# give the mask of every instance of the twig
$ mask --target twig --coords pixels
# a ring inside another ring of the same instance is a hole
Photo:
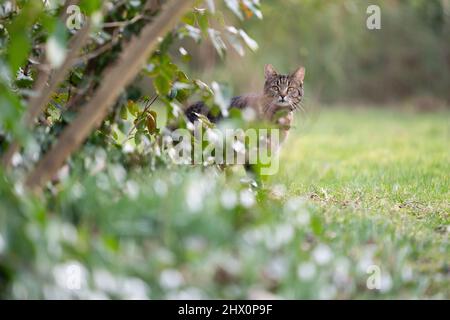
[[[109,50],[115,45],[118,43],[120,35],[118,31],[118,29],[115,29],[111,41],[108,42],[102,46],[101,46],[97,48],[92,52],[84,56],[81,56],[74,64],[74,65],[78,64],[82,62],[86,62],[92,59],[97,57],[105,52]]]
[[[132,24],[140,20],[144,17],[142,14],[139,14],[135,16],[130,20],[122,21],[111,22],[107,22],[103,23],[103,27],[105,28],[122,27],[122,28]]]
[[[141,114],[146,114],[151,105],[155,102],[158,97],[157,93],[150,101],[149,99],[149,101],[144,109]],[[131,133],[135,130],[137,126],[140,122],[141,121],[137,121],[131,128],[127,134],[126,138],[125,139],[122,143],[122,144],[129,140],[130,138]]]

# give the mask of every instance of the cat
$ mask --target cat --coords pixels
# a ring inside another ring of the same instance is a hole
[[[267,64],[264,69],[265,81],[262,93],[254,93],[233,97],[229,107],[230,109],[235,108],[240,109],[251,108],[254,110],[258,120],[269,122],[277,126],[281,129],[281,141],[285,140],[294,119],[293,116],[295,111],[300,109],[300,104],[304,95],[303,82],[304,84],[305,68],[301,66],[291,74],[285,75],[278,73],[271,64]],[[221,114],[217,115],[212,114],[207,106],[202,102],[197,102],[186,109],[185,114],[189,121],[194,122],[198,119],[198,113],[208,117],[211,122],[216,123],[224,117]]]
[[[280,129],[280,134],[278,147],[285,141],[294,120],[294,112],[301,109],[301,104],[304,94],[304,87],[305,67],[298,67],[293,73],[287,75],[278,73],[271,64],[267,64],[264,69],[265,80],[263,89],[261,93],[254,93],[233,97],[230,104],[229,109],[236,108],[242,110],[249,108],[253,109],[256,119],[262,122],[267,122]],[[213,114],[208,107],[202,102],[197,102],[186,109],[185,114],[188,120],[193,123],[199,119],[199,115],[205,116],[213,123],[219,122],[224,116],[220,113],[217,115]],[[252,165],[245,165],[246,169],[257,175]]]

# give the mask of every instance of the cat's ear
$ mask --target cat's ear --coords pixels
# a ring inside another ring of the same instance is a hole
[[[305,69],[304,67],[300,67],[290,76],[293,78],[298,81],[302,83],[304,79],[305,73]]]
[[[267,79],[271,77],[276,76],[278,74],[277,72],[271,64],[266,64],[264,70],[266,80]]]

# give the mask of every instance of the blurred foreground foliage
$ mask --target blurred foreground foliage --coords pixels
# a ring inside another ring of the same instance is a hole
[[[99,171],[95,174],[79,174],[68,177],[47,195],[45,200],[26,196],[23,191],[1,180],[2,200],[0,204],[0,261],[1,297],[6,298],[72,298],[95,299],[111,298],[132,299],[161,298],[314,298],[327,299],[331,298],[422,297],[428,294],[436,297],[440,286],[433,288],[430,276],[416,271],[412,262],[433,244],[417,240],[406,234],[396,234],[395,225],[380,217],[369,217],[340,212],[338,216],[324,215],[324,210],[310,201],[308,197],[286,197],[282,188],[275,188],[278,198],[268,192],[254,192],[235,178],[226,180],[214,170],[200,171],[191,169],[150,173],[144,169],[128,172],[119,164],[110,162],[100,148],[91,156],[84,157]],[[366,286],[371,264],[381,266],[380,290],[368,290]],[[83,168],[82,160],[74,168]]]

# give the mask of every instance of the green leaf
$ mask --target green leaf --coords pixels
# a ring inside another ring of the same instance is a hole
[[[174,39],[174,34],[172,33],[168,33],[161,43],[159,48],[161,53],[162,54],[166,54],[169,49],[171,44],[173,43]]]
[[[204,36],[206,36],[208,31],[208,24],[209,26],[208,18],[206,12],[204,12],[196,11],[195,14],[196,20],[198,25]]]
[[[198,113],[194,113],[197,117],[200,122],[207,128],[214,128],[215,126],[215,124],[210,121],[205,115]]]
[[[137,115],[139,112],[139,107],[134,101],[130,100],[129,100],[127,104],[127,108],[131,115],[132,114],[133,116],[137,116]]]
[[[142,138],[144,134],[144,132],[140,130],[138,130],[135,135],[134,138],[135,143],[137,146],[142,142]]]
[[[100,9],[102,5],[102,1],[100,0],[81,0],[79,4],[80,7],[82,12],[90,16],[93,13],[99,10],[101,10]]]
[[[196,79],[195,81],[194,79],[194,83],[200,90],[205,91],[209,94],[212,95],[214,94],[213,90],[205,83],[200,80]]]
[[[28,34],[29,29],[42,13],[43,6],[41,1],[27,1],[21,11],[8,28],[8,32],[11,36],[7,51],[7,59],[12,73],[15,74],[18,70],[26,61],[32,44]]]
[[[179,70],[178,69],[177,76],[177,80],[180,82],[189,83],[189,79],[185,73],[183,71]]]
[[[181,20],[182,22],[192,26],[194,25],[196,19],[195,17],[195,13],[193,12],[188,12]]]
[[[154,85],[156,90],[159,95],[164,95],[168,94],[171,88],[170,82],[171,81],[161,74],[154,79]]]
[[[27,132],[21,121],[17,121],[17,119],[20,119],[24,108],[19,98],[0,82],[0,125],[6,130],[12,133],[19,141],[24,142],[27,134]]]
[[[10,67],[11,71],[15,74],[22,65],[26,62],[29,52],[31,48],[31,44],[26,32],[21,32],[14,35],[10,42],[8,50],[8,60]]]
[[[126,120],[127,120],[128,116],[128,111],[126,107],[124,106],[122,106],[120,110],[120,115],[121,119]]]

